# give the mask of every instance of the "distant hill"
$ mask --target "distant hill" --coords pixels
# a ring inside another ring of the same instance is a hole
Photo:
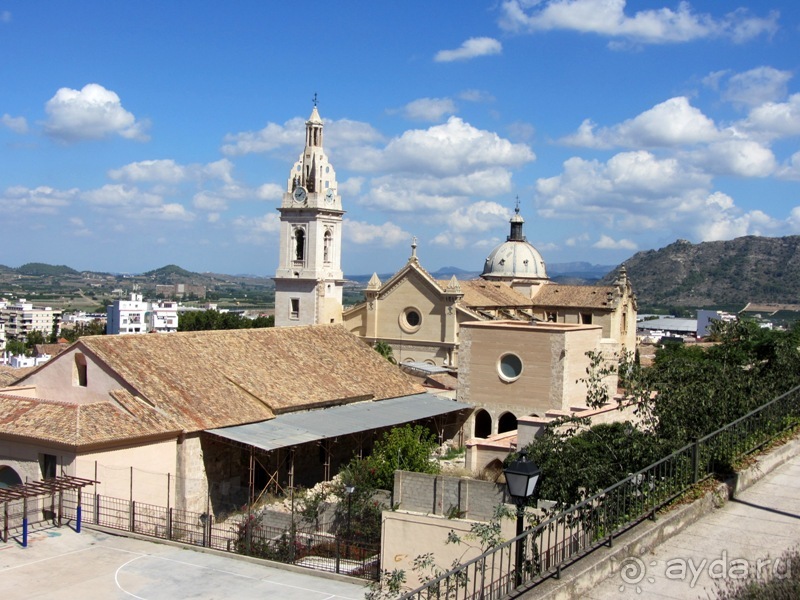
[[[76,275],[79,272],[65,265],[51,265],[43,263],[27,263],[16,269],[17,274],[32,276],[53,276]]]
[[[199,274],[188,271],[176,265],[172,264],[160,268],[143,273],[142,275],[160,282],[170,282],[176,279],[186,280],[199,277],[203,277]]]
[[[639,252],[624,263],[641,306],[738,307],[743,307],[747,302],[796,304],[800,295],[800,235],[777,238],[747,236],[728,241],[708,242],[693,244],[685,240],[679,240],[661,249]],[[605,284],[613,283],[619,269],[615,269],[600,281]]]

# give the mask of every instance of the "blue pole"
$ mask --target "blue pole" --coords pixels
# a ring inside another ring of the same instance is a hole
[[[28,519],[26,515],[24,518],[23,516],[23,534],[22,547],[25,548],[27,547],[28,533]]]
[[[78,504],[77,511],[76,528],[76,532],[79,533],[81,532],[82,508],[80,505],[79,505]]]

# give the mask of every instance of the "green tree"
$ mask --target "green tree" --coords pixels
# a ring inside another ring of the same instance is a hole
[[[393,357],[393,350],[391,346],[386,342],[382,340],[379,340],[374,343],[373,347],[377,352],[391,363],[393,364],[397,364],[397,360]]]
[[[367,466],[371,471],[376,486],[381,489],[393,490],[394,480],[394,471],[399,470],[434,474],[439,472],[439,463],[431,459],[432,454],[437,445],[436,436],[428,429],[419,425],[407,424],[401,427],[396,427],[387,432],[377,441],[371,454],[366,460]]]

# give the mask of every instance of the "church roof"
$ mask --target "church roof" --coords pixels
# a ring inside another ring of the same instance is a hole
[[[458,282],[464,295],[461,302],[465,305],[471,307],[490,307],[523,306],[530,307],[532,303],[531,299],[513,289],[508,284],[478,279]],[[440,286],[446,283],[439,281]]]
[[[419,393],[422,387],[341,326],[315,326],[120,336],[96,336],[81,338],[72,349],[93,357],[119,379],[130,392],[113,393],[113,400],[98,397],[98,402],[80,405],[48,400],[25,399],[31,415],[46,415],[49,419],[31,421],[33,435],[44,435],[42,428],[51,428],[49,439],[78,440],[83,443],[175,430],[196,431],[271,419],[277,414],[368,399],[379,400]],[[74,353],[68,352],[53,359],[21,380],[18,385],[37,385],[37,375]],[[87,437],[76,428],[86,426],[80,414],[98,414],[98,430]],[[139,425],[129,424],[124,412],[131,413],[129,406],[142,410]],[[20,433],[16,426],[0,418],[0,433]]]
[[[542,285],[540,290],[534,297],[532,301],[533,305],[539,307],[570,307],[603,308],[612,309],[614,305],[613,300],[615,296],[616,288],[611,286],[563,285],[555,284]]]

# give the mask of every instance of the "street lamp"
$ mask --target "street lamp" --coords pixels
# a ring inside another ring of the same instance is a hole
[[[510,463],[504,470],[508,494],[513,498],[517,508],[516,534],[517,538],[516,544],[515,587],[519,587],[522,583],[522,572],[524,543],[520,536],[523,532],[524,522],[524,509],[528,499],[532,496],[541,472],[537,465],[527,460],[526,452],[522,452],[517,459]]]
[[[349,559],[349,547],[351,535],[351,514],[352,496],[355,490],[355,485],[346,485],[344,489],[347,495],[348,503],[347,531],[346,552],[346,559]]]

